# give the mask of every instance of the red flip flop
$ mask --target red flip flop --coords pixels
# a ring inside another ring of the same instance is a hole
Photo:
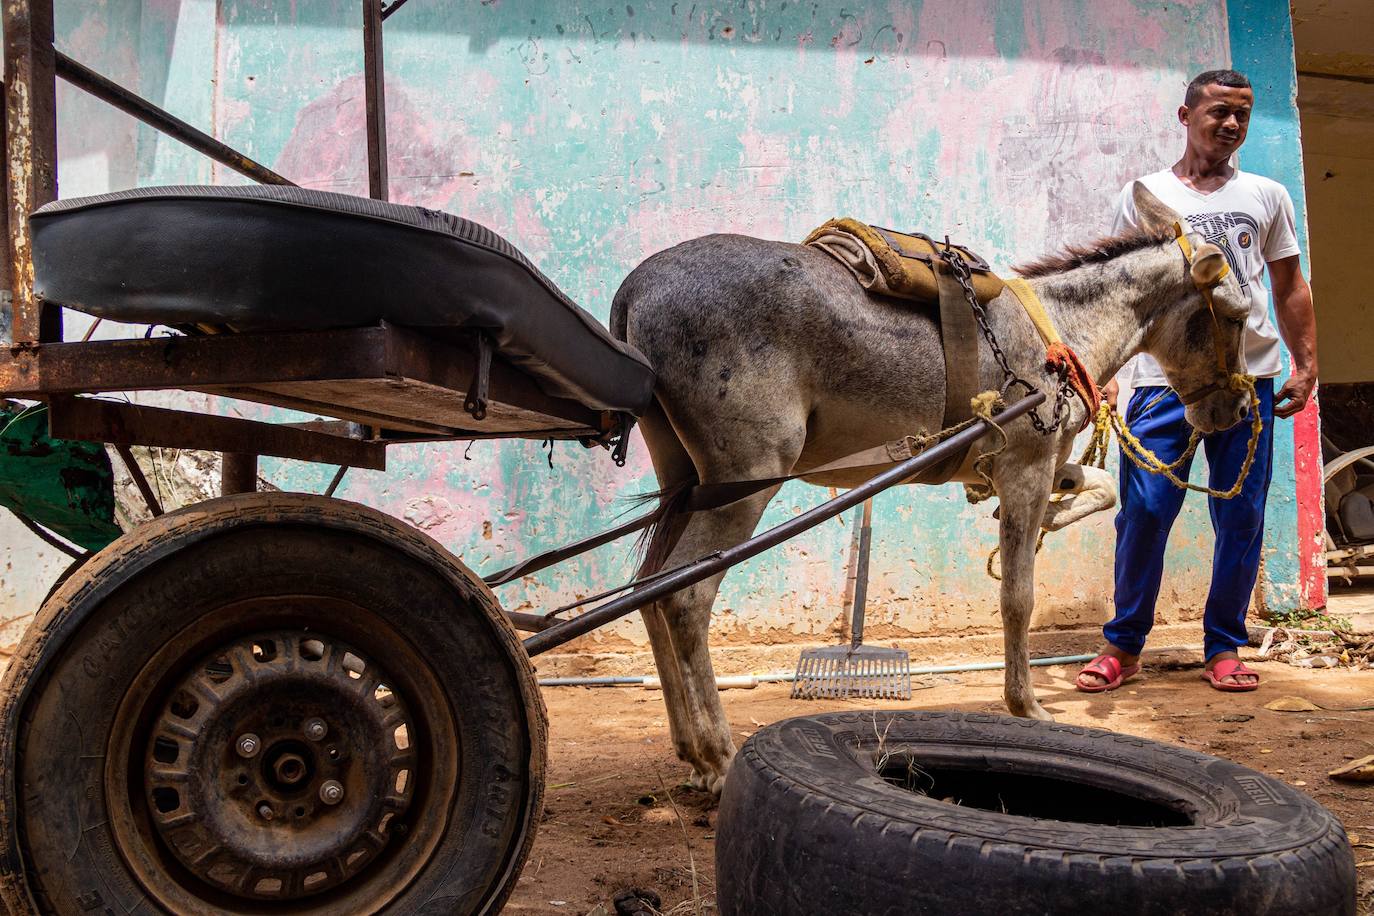
[[[1256,690],[1259,685],[1259,677],[1258,673],[1248,668],[1238,659],[1228,659],[1217,662],[1210,670],[1204,670],[1202,677],[1215,689],[1225,692],[1246,692]],[[1224,678],[1236,675],[1250,675],[1256,678],[1255,682],[1246,684],[1222,682]]]
[[[1091,693],[1105,692],[1118,688],[1126,680],[1139,672],[1141,666],[1137,663],[1123,669],[1120,660],[1113,656],[1104,654],[1097,657],[1079,672],[1096,674],[1106,679],[1107,683],[1093,686],[1085,686],[1076,679],[1075,686],[1079,691]]]

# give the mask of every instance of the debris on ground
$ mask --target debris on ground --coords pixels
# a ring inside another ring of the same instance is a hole
[[[1348,763],[1328,772],[1328,776],[1337,780],[1353,782],[1374,782],[1374,755],[1370,755]]]
[[[661,912],[662,904],[660,896],[652,890],[636,888],[628,888],[615,895],[613,902],[617,916],[657,916]]]
[[[1346,668],[1363,669],[1374,668],[1374,633],[1357,633],[1343,625],[1344,621],[1328,618],[1330,629],[1307,629],[1284,626],[1278,626],[1261,629],[1257,657],[1264,660],[1282,661],[1297,667],[1310,668]]]
[[[1300,696],[1284,696],[1263,705],[1265,709],[1274,711],[1293,712],[1327,711],[1344,712],[1374,711],[1374,705],[1353,706],[1324,706]]]

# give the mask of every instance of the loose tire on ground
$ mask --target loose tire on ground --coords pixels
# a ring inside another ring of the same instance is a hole
[[[1311,799],[1277,780],[1222,759],[1117,733],[993,715],[882,711],[826,714],[786,720],[759,731],[740,749],[727,779],[717,827],[717,892],[722,916],[954,914],[1058,914],[1072,912],[1126,914],[1354,914],[1355,867],[1348,841],[1338,820]]]
[[[531,664],[489,590],[436,542],[377,511],[343,501],[296,494],[256,493],[211,501],[152,520],[93,557],[45,603],[5,675],[0,715],[0,896],[13,914],[155,913],[440,914],[497,912],[512,889],[532,843],[542,802],[547,722]]]

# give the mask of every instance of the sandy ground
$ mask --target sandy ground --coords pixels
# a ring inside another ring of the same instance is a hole
[[[653,889],[662,896],[664,913],[714,913],[714,806],[710,798],[681,785],[687,773],[672,752],[660,693],[635,688],[545,688],[551,724],[546,812],[533,852],[506,912],[522,914],[613,914],[612,896],[629,886]],[[1200,666],[1193,660],[1161,658],[1114,694],[1091,696],[1072,690],[1072,668],[1045,668],[1034,671],[1038,695],[1060,721],[1114,729],[1232,759],[1298,786],[1340,817],[1351,835],[1361,881],[1362,915],[1374,916],[1374,784],[1337,783],[1325,774],[1348,759],[1374,754],[1374,713],[1282,713],[1261,708],[1278,696],[1301,695],[1324,707],[1374,704],[1374,671],[1304,670],[1274,663],[1256,665],[1264,684],[1255,694],[1223,694],[1211,690],[1199,677]],[[786,717],[835,709],[916,707],[1001,712],[1000,671],[926,678],[931,687],[916,691],[911,704],[858,701],[792,701],[784,684],[724,692],[723,699],[739,743],[761,726]]]

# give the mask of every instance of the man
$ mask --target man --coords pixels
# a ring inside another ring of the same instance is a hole
[[[1315,322],[1310,288],[1300,269],[1291,198],[1282,184],[1235,168],[1231,160],[1246,138],[1255,95],[1247,78],[1232,69],[1200,73],[1189,85],[1177,116],[1188,132],[1185,153],[1172,167],[1139,179],[1154,195],[1185,218],[1188,227],[1222,249],[1251,302],[1245,345],[1247,371],[1255,375],[1264,427],[1253,464],[1240,495],[1230,500],[1208,499],[1215,540],[1212,580],[1204,615],[1206,678],[1219,691],[1246,691],[1258,688],[1259,676],[1240,662],[1236,649],[1247,642],[1245,619],[1259,567],[1265,502],[1271,475],[1273,419],[1291,417],[1306,406],[1317,379]],[[1114,689],[1139,670],[1139,657],[1153,623],[1167,537],[1186,493],[1162,477],[1141,470],[1122,458],[1115,565],[1115,616],[1104,628],[1107,646],[1078,676],[1077,688],[1091,693]],[[1167,463],[1180,457],[1192,431],[1184,418],[1184,407],[1153,359],[1142,353],[1128,367],[1134,389],[1125,419],[1141,441]],[[1248,421],[1203,439],[1212,488],[1227,489],[1234,484],[1246,454],[1251,425]],[[1118,234],[1136,225],[1131,182],[1121,193],[1115,227]],[[1293,356],[1293,372],[1275,396],[1273,378],[1281,373],[1279,335]],[[1119,385],[1114,379],[1104,391],[1114,404]],[[1271,323],[1266,268],[1278,327]]]

